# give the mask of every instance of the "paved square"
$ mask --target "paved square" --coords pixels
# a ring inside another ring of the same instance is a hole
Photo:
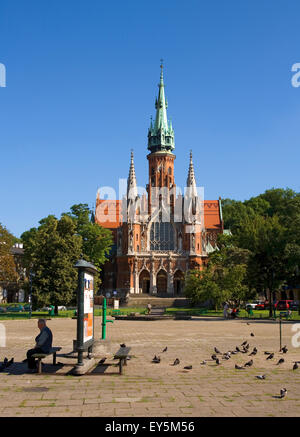
[[[67,375],[74,363],[74,359],[58,356],[57,361],[65,365],[52,368],[50,356],[45,361],[46,365],[42,375],[24,373],[27,368],[22,362],[28,349],[33,347],[34,339],[38,333],[36,320],[10,320],[2,322],[6,329],[7,339],[6,348],[0,348],[0,362],[6,357],[15,359],[15,364],[0,374],[0,416],[104,416],[108,417],[129,416],[167,417],[172,416],[186,417],[213,416],[300,416],[300,369],[292,371],[293,361],[300,360],[300,348],[292,348],[291,341],[293,333],[291,323],[283,323],[283,342],[290,350],[283,356],[285,363],[276,366],[279,357],[279,328],[277,323],[266,321],[251,321],[249,326],[246,320],[227,321],[201,317],[186,321],[174,320],[150,321],[116,321],[106,326],[110,353],[104,364],[91,374],[79,377]],[[71,352],[76,333],[76,319],[52,319],[47,322],[54,335],[53,346],[62,346],[61,354]],[[250,343],[250,352],[255,345],[258,350],[252,367],[242,370],[234,369],[235,363],[242,365],[251,359],[247,354],[238,353],[228,360],[221,360],[219,367],[211,359],[204,365],[200,364],[202,360],[209,359],[215,346],[223,352],[236,349],[245,339]],[[112,356],[122,342],[131,347],[132,358],[124,369],[124,375],[119,375],[117,365]],[[100,339],[101,327],[101,318],[96,317],[95,337]],[[275,398],[283,387],[287,387],[288,393],[284,399]],[[275,352],[275,358],[267,361],[264,351]],[[161,364],[155,364],[151,362],[155,354],[161,356]],[[267,374],[266,380],[257,380],[254,375]],[[181,365],[171,366],[175,358],[179,358]],[[193,365],[192,370],[183,370],[185,365]],[[169,349],[162,354],[165,345]],[[252,331],[256,336],[249,336]]]

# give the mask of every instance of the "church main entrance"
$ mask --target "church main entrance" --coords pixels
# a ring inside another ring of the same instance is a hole
[[[167,293],[167,274],[164,270],[160,270],[157,275],[157,292],[158,294],[162,294]]]

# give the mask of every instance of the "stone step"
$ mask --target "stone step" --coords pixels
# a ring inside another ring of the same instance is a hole
[[[189,300],[185,298],[181,297],[180,298],[176,297],[156,297],[144,295],[135,296],[129,296],[128,302],[127,302],[126,306],[131,307],[145,307],[149,302],[152,306],[152,308],[159,307],[163,308],[172,307],[184,307],[189,306]]]

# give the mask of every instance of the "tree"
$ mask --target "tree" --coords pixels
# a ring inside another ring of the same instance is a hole
[[[18,279],[18,275],[16,267],[13,256],[11,253],[11,249],[15,241],[15,237],[0,223],[0,281],[6,286],[11,282],[16,282]]]
[[[111,231],[97,224],[90,220],[90,216],[92,212],[89,208],[87,204],[78,204],[71,207],[71,212],[64,214],[70,217],[74,222],[76,227],[76,231],[82,238],[82,250],[83,254],[87,260],[93,262],[100,272],[102,266],[107,259],[113,242],[112,233]]]
[[[241,300],[245,300],[249,294],[249,290],[245,281],[247,269],[247,264],[249,257],[249,251],[234,247],[229,244],[230,239],[223,236],[219,240],[226,243],[222,249],[214,252],[209,255],[209,260],[207,268],[203,271],[193,270],[188,273],[186,281],[185,291],[185,295],[190,298],[193,304],[210,300],[214,303],[215,309],[219,309],[225,300],[233,300],[239,305]]]
[[[89,220],[90,211],[87,204],[72,205],[70,213],[63,213],[59,221],[55,216],[50,215],[39,222],[40,226],[24,232],[21,237],[24,244],[24,263],[29,272],[33,272],[32,283],[32,290],[36,305],[41,306],[52,303],[56,307],[61,304],[65,305],[75,300],[75,291],[77,287],[77,272],[74,265],[81,256],[86,260],[95,264],[99,271],[104,262],[112,244],[112,233]],[[95,290],[99,282],[99,275],[95,276]]]
[[[273,308],[274,293],[284,281],[286,277],[286,251],[287,239],[285,227],[281,225],[278,216],[267,217],[263,217],[257,214],[254,218],[246,218],[243,222],[242,228],[237,231],[234,238],[238,246],[250,250],[251,254],[248,273],[249,281],[253,280],[253,282],[256,286],[260,284],[268,291],[270,304],[270,318],[273,314]]]
[[[186,297],[190,299],[193,306],[194,305],[205,302],[208,300],[214,301],[217,308],[221,293],[218,283],[214,280],[213,273],[209,268],[202,271],[196,270],[191,270],[187,273],[184,292]]]
[[[66,305],[75,301],[77,285],[77,272],[74,265],[79,258],[81,253],[82,243],[81,237],[75,233],[76,229],[74,223],[70,217],[64,216],[59,220],[51,215],[46,218],[41,220],[38,228],[24,233],[21,237],[24,242],[25,259],[34,274],[32,280],[33,301],[35,305],[40,306],[52,304],[55,306],[56,314],[58,305]]]

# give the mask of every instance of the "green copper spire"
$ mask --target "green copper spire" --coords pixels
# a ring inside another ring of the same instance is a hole
[[[175,147],[174,144],[174,133],[171,122],[168,124],[167,115],[167,102],[165,96],[164,90],[163,73],[163,65],[161,64],[161,69],[158,99],[157,97],[155,101],[156,115],[154,126],[151,119],[150,127],[148,133],[148,148],[152,153],[161,151],[166,152],[172,153]]]

